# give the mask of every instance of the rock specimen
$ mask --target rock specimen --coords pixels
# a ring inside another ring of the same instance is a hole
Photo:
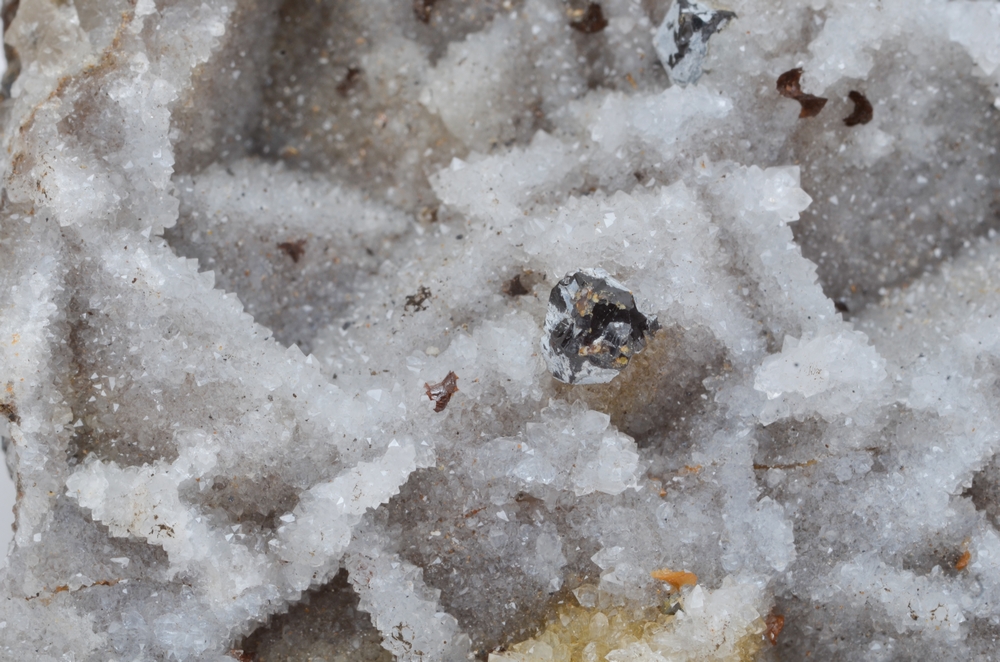
[[[1000,15],[994,2],[741,0],[728,7],[740,17],[703,52],[697,84],[684,86],[655,59],[654,34],[668,3],[602,0],[581,31],[589,3],[558,0],[312,1],[286,0],[22,1],[6,5],[10,93],[0,104],[0,430],[17,487],[16,527],[0,577],[0,660],[400,659],[405,661],[588,659],[991,659],[1000,613],[1000,437],[998,248]],[[629,315],[630,364],[608,383],[567,385],[552,378],[540,345],[555,279],[590,266],[615,275],[582,272],[580,286],[627,289],[658,331],[635,337],[641,321]],[[773,87],[780,73],[803,68],[802,91],[837,105],[807,121]],[[862,90],[874,107],[869,121],[846,127],[850,90]],[[684,65],[719,21],[692,22]]]

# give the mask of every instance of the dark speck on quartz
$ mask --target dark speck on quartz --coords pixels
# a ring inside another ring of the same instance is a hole
[[[869,100],[862,93],[853,90],[849,92],[849,98],[854,104],[854,110],[848,117],[843,120],[845,125],[850,127],[860,124],[866,124],[872,120],[873,116],[873,107]]]
[[[570,24],[574,29],[585,34],[594,34],[602,31],[608,26],[608,20],[604,17],[600,4],[591,2],[583,11],[577,20],[572,21]]]
[[[784,97],[793,99],[799,102],[801,107],[799,118],[808,118],[817,116],[826,104],[828,99],[803,92],[800,85],[800,80],[804,71],[800,68],[795,68],[781,74],[778,79],[776,85],[778,92]]]

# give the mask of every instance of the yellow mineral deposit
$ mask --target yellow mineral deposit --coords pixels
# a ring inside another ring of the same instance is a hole
[[[709,660],[732,662],[749,662],[759,659],[765,626],[760,617],[742,628],[732,627],[725,613],[706,615],[719,623],[718,637],[736,642],[727,646],[719,646],[713,641],[704,641],[703,651],[691,646],[687,633],[678,630],[686,619],[691,620],[684,610],[685,598],[693,592],[685,589],[679,600],[668,600],[660,608],[640,606],[636,604],[606,604],[616,601],[610,596],[602,593],[597,605],[589,608],[574,604],[560,604],[555,615],[537,636],[515,644],[505,651],[491,654],[488,662],[652,662]],[[667,574],[681,586],[695,586],[697,578],[691,573],[660,570],[653,573],[654,577],[671,584],[656,574]],[[703,592],[699,587],[699,595],[693,597],[692,603],[704,603]]]
[[[666,583],[673,587],[674,591],[680,591],[683,586],[693,586],[697,584],[697,576],[692,573],[684,571],[675,571],[664,568],[652,571],[650,574],[653,578]]]

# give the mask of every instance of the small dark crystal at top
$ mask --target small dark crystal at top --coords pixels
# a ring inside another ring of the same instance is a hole
[[[592,384],[609,382],[627,366],[631,357],[645,347],[645,336],[659,328],[655,317],[645,315],[638,310],[632,293],[603,270],[587,269],[567,275],[551,290],[542,347],[550,372],[559,380],[571,384]]]

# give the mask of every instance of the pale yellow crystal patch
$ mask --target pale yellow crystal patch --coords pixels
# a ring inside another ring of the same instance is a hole
[[[687,660],[708,660],[749,662],[757,659],[761,651],[765,626],[759,612],[746,603],[734,605],[732,599],[742,592],[740,586],[728,579],[715,591],[707,591],[698,586],[684,592],[680,599],[655,608],[626,604],[612,605],[604,594],[594,607],[585,607],[575,604],[561,606],[556,615],[536,637],[514,644],[509,650],[489,655],[489,662],[660,662]]]

